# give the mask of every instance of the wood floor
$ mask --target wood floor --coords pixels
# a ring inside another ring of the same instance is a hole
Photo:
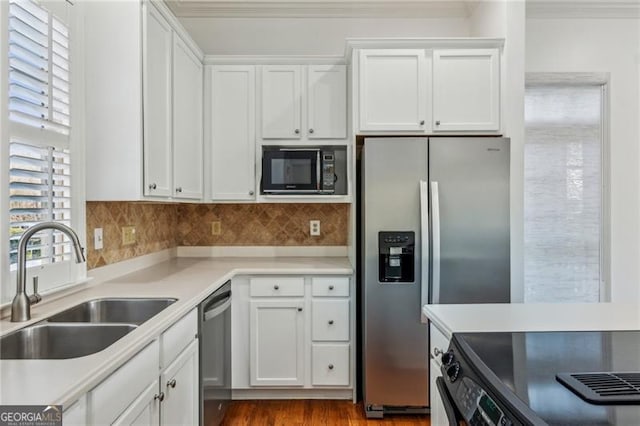
[[[415,425],[430,426],[429,416],[404,416],[400,415],[388,416],[381,420],[366,420],[362,404],[354,404],[350,401],[320,400],[252,400],[250,401],[232,401],[228,409],[222,426],[270,426],[351,425],[360,426],[382,424],[393,426],[411,426]]]

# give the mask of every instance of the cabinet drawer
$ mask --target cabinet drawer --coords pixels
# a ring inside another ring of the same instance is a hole
[[[255,297],[271,297],[294,296],[304,296],[304,278],[300,277],[259,277],[259,278],[250,278],[250,296]]]
[[[322,344],[314,344],[312,347],[312,385],[317,386],[349,386],[349,344],[334,344],[330,345]]]
[[[440,367],[441,363],[441,357],[439,354],[441,352],[447,351],[449,345],[449,341],[432,323],[429,327],[430,331],[430,358],[434,360]],[[436,347],[438,351],[438,354],[436,357]]]
[[[194,309],[164,332],[161,336],[161,365],[163,368],[169,365],[188,344],[194,340],[197,333],[198,322],[197,309]]]
[[[312,280],[312,295],[315,297],[344,297],[349,296],[349,277],[314,277]]]
[[[159,342],[155,340],[91,391],[91,407],[89,424],[111,424],[145,389],[150,383],[157,379],[159,359]]]
[[[349,341],[349,299],[343,300],[312,300],[312,341]]]

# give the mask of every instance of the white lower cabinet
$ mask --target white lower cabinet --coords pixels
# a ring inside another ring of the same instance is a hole
[[[63,414],[63,421],[65,426],[83,426],[87,424],[87,398],[84,394],[79,400],[72,404],[67,408],[64,409]]]
[[[285,386],[304,385],[304,365],[304,334],[305,316],[303,299],[295,299],[288,301],[250,301],[250,369],[251,385]]]
[[[441,374],[441,353],[447,351],[449,344],[449,339],[443,334],[432,324],[430,324],[430,346],[429,350],[430,362],[430,421],[432,426],[448,426],[449,424],[443,403],[436,385],[436,380]]]
[[[351,340],[355,333],[355,326],[350,295],[354,293],[350,276],[290,276],[235,277],[232,283],[232,355],[233,361],[232,368],[234,397],[256,399],[283,398],[324,398],[353,399],[354,370],[354,354]]]
[[[199,375],[197,329],[197,309],[195,309],[179,320],[145,348],[89,392],[89,409],[84,424],[149,425],[178,425],[197,424],[199,417]]]

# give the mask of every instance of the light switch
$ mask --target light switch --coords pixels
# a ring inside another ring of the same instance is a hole
[[[99,250],[103,249],[103,229],[101,228],[95,228],[94,231],[94,250]]]

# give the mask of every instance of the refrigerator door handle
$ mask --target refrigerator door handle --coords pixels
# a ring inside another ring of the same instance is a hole
[[[421,249],[421,307],[429,303],[429,222],[428,217],[429,213],[428,208],[428,183],[425,181],[420,181],[420,227]],[[421,314],[421,321],[426,324],[428,321],[424,314]]]
[[[432,296],[431,303],[435,304],[440,303],[440,263],[441,259],[440,244],[440,223],[439,200],[439,190],[437,181],[431,181],[431,203],[432,225],[432,251],[433,249],[432,256],[433,260],[432,269]]]

